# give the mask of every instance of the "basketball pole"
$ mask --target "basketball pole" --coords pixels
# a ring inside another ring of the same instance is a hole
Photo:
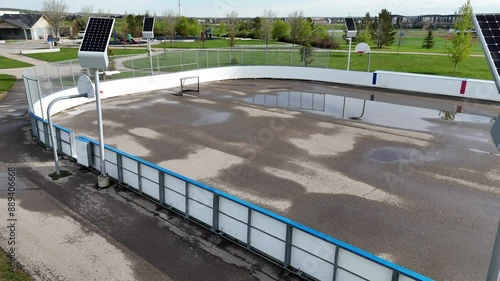
[[[151,74],[152,77],[154,75],[153,70],[152,52],[151,44],[150,39],[151,38],[147,38],[148,51],[150,60]]]

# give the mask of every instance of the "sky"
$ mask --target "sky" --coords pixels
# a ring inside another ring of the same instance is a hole
[[[403,0],[353,0],[349,1],[329,0],[182,0],[182,15],[189,17],[223,17],[234,9],[240,17],[251,17],[262,16],[265,9],[271,9],[280,17],[285,17],[294,11],[302,10],[306,16],[315,17],[325,17],[362,16],[368,12],[374,15],[384,8],[389,10],[392,14],[411,15],[434,14],[453,14],[467,0],[419,0],[415,1]],[[83,5],[93,5],[95,12],[99,8],[112,13],[122,14],[126,13],[133,14],[143,14],[147,11],[153,14],[161,15],[164,11],[172,10],[177,13],[178,9],[178,0],[84,0],[63,0],[69,7],[69,12],[79,12]],[[471,0],[475,13],[483,13],[500,12],[500,0]],[[37,10],[41,9],[41,0],[6,0],[0,7]]]

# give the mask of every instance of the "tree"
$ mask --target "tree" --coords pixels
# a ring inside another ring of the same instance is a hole
[[[455,31],[451,38],[447,42],[445,48],[446,53],[448,54],[448,58],[454,63],[454,74],[457,70],[458,64],[467,60],[470,59],[472,50],[474,43],[472,40],[473,35],[472,33],[473,25],[472,21],[473,13],[473,8],[469,0],[459,8],[459,11],[455,13],[457,17],[454,26]]]
[[[298,31],[298,41],[300,44],[304,44],[309,41],[312,35],[313,31],[311,22],[308,21],[303,19],[301,22],[300,27]]]
[[[284,41],[289,34],[290,32],[290,27],[287,23],[280,19],[280,20],[275,21],[272,30],[272,38],[279,41]]]
[[[190,36],[199,36],[201,32],[201,27],[196,19],[193,18],[193,19],[188,20],[189,24],[188,26],[187,33]]]
[[[188,19],[186,17],[182,16],[178,19],[175,28],[176,33],[181,36],[187,36],[190,23]]]
[[[296,11],[294,12],[288,16],[289,20],[290,30],[290,37],[293,45],[295,45],[295,43],[299,42],[300,36],[300,32],[301,28],[303,28],[305,20],[304,19],[304,15],[302,11]]]
[[[374,33],[372,37],[377,46],[378,49],[382,48],[382,46],[388,46],[392,45],[395,41],[395,36],[396,32],[392,25],[392,16],[390,12],[383,8],[379,14],[378,18],[375,19],[373,31]]]
[[[262,20],[260,17],[255,17],[252,21],[252,28],[254,32],[256,38],[261,38]]]
[[[271,40],[272,34],[272,30],[276,15],[276,13],[271,10],[265,10],[262,18],[261,31],[262,40],[266,43],[266,49],[268,46],[270,38]]]
[[[309,42],[306,42],[303,47],[300,48],[300,52],[301,60],[304,64],[304,66],[306,66],[310,65],[314,61],[313,56],[313,50]]]
[[[370,45],[372,43],[373,39],[372,35],[373,33],[373,22],[369,13],[367,13],[363,19],[360,25],[360,30],[359,30],[356,38],[357,42],[362,42],[366,43]]]
[[[176,25],[177,19],[176,15],[173,10],[169,10],[165,12],[164,11],[162,19],[163,23],[163,31],[168,38],[169,36],[170,46],[172,46],[172,39],[175,35],[176,31]]]
[[[230,47],[234,47],[236,44],[236,40],[235,40],[237,32],[238,32],[238,13],[234,11],[232,11],[232,12],[226,15],[226,26],[228,34]]]
[[[61,25],[64,20],[64,16],[68,10],[68,5],[62,0],[45,0],[41,2],[42,8],[43,13],[49,21],[51,27],[50,31],[55,37],[59,37],[59,29]]]
[[[430,49],[433,48],[434,44],[435,44],[433,36],[432,30],[429,30],[426,36],[423,41],[422,48]]]

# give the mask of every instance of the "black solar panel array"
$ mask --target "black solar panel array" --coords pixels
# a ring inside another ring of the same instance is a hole
[[[110,18],[90,18],[86,29],[84,38],[82,43],[80,47],[80,51],[91,52],[105,52],[108,44],[114,22],[114,19]]]
[[[345,18],[345,20],[346,26],[348,31],[356,31],[356,26],[353,18]]]
[[[144,17],[144,22],[143,31],[148,32],[152,32],[153,30],[154,18],[152,17],[146,17],[145,19]]]
[[[482,36],[486,45],[484,46],[486,51],[491,55],[491,67],[495,70],[497,75],[500,76],[500,14],[478,14],[475,15],[480,34],[482,34]]]

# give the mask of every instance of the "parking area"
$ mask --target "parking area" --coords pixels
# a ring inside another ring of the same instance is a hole
[[[489,134],[492,119],[500,110],[500,106],[459,100],[419,97],[320,83],[272,80],[239,80],[203,84],[199,93],[190,91],[181,97],[172,95],[178,88],[124,96],[103,101],[105,143],[127,152],[266,208],[437,280],[485,280],[500,208],[500,161]],[[88,104],[57,114],[54,122],[97,140],[95,104]]]

